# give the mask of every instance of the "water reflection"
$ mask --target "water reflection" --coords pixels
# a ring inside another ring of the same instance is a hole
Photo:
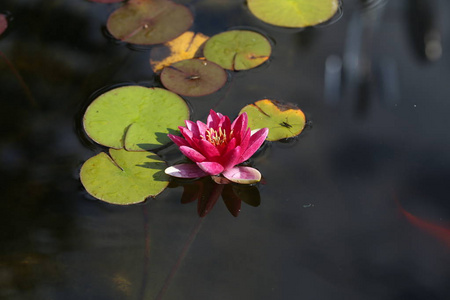
[[[197,212],[200,217],[204,217],[212,210],[219,198],[221,196],[227,208],[232,215],[236,217],[239,215],[242,201],[251,206],[255,207],[259,206],[261,201],[259,191],[257,185],[247,185],[233,184],[226,181],[226,179],[218,176],[210,177],[208,176],[192,181],[176,179],[169,186],[170,188],[183,187],[183,193],[181,199],[181,203],[185,204],[197,201]]]

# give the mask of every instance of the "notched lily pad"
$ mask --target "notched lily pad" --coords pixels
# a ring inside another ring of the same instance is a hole
[[[150,63],[154,72],[160,71],[164,68],[176,62],[182,61],[182,60],[195,58],[197,53],[201,47],[204,43],[209,37],[200,33],[196,33],[189,31],[184,33],[178,37],[164,44],[165,47],[156,47],[152,48],[150,55]],[[167,47],[170,53],[167,56]]]
[[[204,55],[207,60],[214,62],[226,69],[233,70],[245,70],[253,68],[265,62],[271,56],[271,46],[268,40],[262,35],[253,31],[241,30],[231,30],[212,36],[205,44],[204,51]]]
[[[338,10],[339,4],[339,0],[247,0],[249,9],[256,17],[269,24],[278,26],[294,28],[304,27],[316,25],[324,22],[332,18]]]
[[[186,102],[176,94],[161,88],[148,88],[140,86],[124,86],[109,91],[101,95],[90,104],[85,113],[83,120],[83,126],[89,137],[99,144],[118,149],[123,148],[132,151],[141,151],[155,149],[171,141],[166,134],[176,132],[179,126],[183,125],[185,120],[189,119],[189,109]]]
[[[116,38],[123,41],[135,44],[148,45],[163,43],[175,38],[187,30],[192,25],[193,19],[192,14],[188,8],[168,0],[131,0],[123,6],[112,13],[108,19],[107,24],[108,31]]]
[[[210,94],[220,89],[227,82],[227,75],[224,69],[216,64],[205,60],[195,59],[190,59],[175,63],[168,67],[164,68],[161,74],[161,82],[166,88],[178,94],[186,96],[202,96]]]
[[[241,113],[246,112],[248,116],[248,124],[250,128],[255,129],[267,127],[270,130],[266,140],[271,141],[275,141],[292,137],[299,135],[304,130],[306,119],[304,114],[300,109],[293,105],[287,104],[283,104],[275,100],[263,99],[244,107],[240,112]]]
[[[0,35],[3,34],[4,30],[5,32],[8,26],[8,23],[6,15],[2,14],[0,14]]]
[[[165,162],[155,154],[148,152],[130,152],[123,149],[118,150],[114,149],[109,149],[109,155],[103,152],[87,160],[83,165],[80,172],[80,179],[87,192],[96,198],[109,203],[124,205],[142,202],[149,197],[153,197],[157,195],[165,189],[169,182],[169,176],[164,173],[164,170],[167,166]]]

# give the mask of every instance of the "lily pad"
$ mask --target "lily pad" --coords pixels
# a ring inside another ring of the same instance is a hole
[[[270,129],[266,140],[271,141],[275,141],[292,137],[299,135],[303,131],[306,120],[304,113],[300,109],[293,105],[289,104],[283,104],[275,100],[263,99],[244,107],[240,112],[240,114],[246,112],[248,116],[248,126],[253,129],[263,128],[266,127]]]
[[[123,6],[112,13],[108,19],[107,24],[108,31],[116,38],[123,41],[135,44],[148,45],[163,43],[175,38],[187,30],[193,24],[193,16],[189,9],[186,7],[167,0],[131,0]]]
[[[7,29],[8,25],[8,23],[6,15],[2,14],[0,14],[0,35]]]
[[[214,62],[226,69],[233,70],[245,70],[253,68],[265,62],[271,56],[271,46],[268,40],[262,35],[253,31],[241,30],[231,30],[212,36],[205,44],[204,51],[204,55],[207,60]]]
[[[324,22],[332,18],[338,10],[339,4],[339,0],[247,0],[250,11],[258,18],[267,23],[278,26],[296,28],[316,25]]]
[[[189,119],[189,109],[186,102],[176,94],[161,88],[148,88],[140,86],[124,86],[109,91],[101,95],[90,104],[85,113],[83,121],[84,128],[89,137],[99,144],[118,149],[123,148],[132,151],[141,151],[155,149],[169,142],[168,133],[174,133],[178,130],[178,126],[182,126],[185,120]]]
[[[200,48],[209,37],[200,33],[196,33],[189,31],[184,33],[178,37],[164,44],[165,47],[158,47],[152,48],[150,55],[151,56],[150,63],[154,72],[160,71],[165,67],[177,62],[187,59],[191,59],[195,57]],[[169,56],[167,56],[167,51],[166,46],[170,52]]]
[[[186,96],[202,96],[210,94],[220,89],[227,82],[227,74],[223,68],[216,64],[205,60],[195,59],[190,59],[175,63],[168,67],[164,68],[161,74],[161,82],[166,88],[178,94]]]
[[[166,188],[169,182],[169,176],[164,173],[167,164],[155,154],[148,152],[130,152],[123,149],[118,150],[114,149],[109,149],[109,155],[103,152],[87,160],[83,165],[80,172],[80,179],[87,192],[96,198],[109,203],[124,205],[142,202],[149,197],[153,197],[157,195]]]

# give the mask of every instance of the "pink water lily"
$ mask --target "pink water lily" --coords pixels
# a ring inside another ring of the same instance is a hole
[[[230,181],[241,183],[252,183],[257,182],[261,179],[261,175],[258,170],[250,167],[238,165],[247,160],[257,151],[264,141],[268,133],[268,128],[264,128],[252,131],[248,126],[248,117],[246,113],[242,114],[231,123],[228,117],[211,110],[206,124],[200,121],[195,122],[188,120],[185,121],[186,127],[179,126],[179,128],[183,137],[170,134],[168,136],[174,143],[178,145],[181,152],[196,164],[181,164],[170,167],[165,170],[165,173],[172,176],[182,178],[196,178],[211,175],[222,175]]]

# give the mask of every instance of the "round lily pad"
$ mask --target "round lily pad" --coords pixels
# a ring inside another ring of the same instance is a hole
[[[168,133],[174,133],[178,131],[178,126],[184,125],[184,121],[189,119],[189,109],[186,102],[176,94],[161,88],[148,88],[140,86],[124,86],[109,91],[101,95],[90,104],[85,113],[83,121],[84,128],[89,137],[99,144],[118,149],[123,148],[132,151],[139,151],[155,149],[169,142]]]
[[[186,7],[167,0],[131,0],[123,6],[112,13],[108,19],[107,24],[108,31],[116,38],[123,41],[135,44],[147,45],[163,43],[175,38],[187,30],[192,25],[193,17],[189,9]]]
[[[164,170],[167,166],[165,162],[155,154],[148,152],[130,152],[123,149],[118,150],[114,149],[109,149],[109,155],[103,152],[87,160],[83,165],[80,172],[80,179],[87,192],[96,198],[110,203],[124,205],[142,202],[149,197],[153,197],[157,195],[165,189],[169,182],[169,176],[164,173]]]
[[[165,47],[153,47],[150,54],[150,63],[154,72],[160,71],[165,67],[170,65],[173,63],[187,59],[190,59],[195,57],[200,48],[209,37],[200,33],[196,33],[189,31],[184,33],[178,37],[164,44]],[[171,53],[168,56],[167,52],[167,47]]]
[[[267,23],[278,26],[295,28],[311,26],[319,24],[331,19],[338,9],[339,5],[339,0],[247,0],[250,11],[258,18]]]
[[[2,14],[0,14],[0,35],[7,29],[8,25],[8,23],[6,15]]]
[[[205,60],[195,59],[190,59],[175,63],[168,67],[164,68],[161,74],[161,82],[166,88],[178,94],[186,96],[201,96],[213,93],[220,89],[227,82],[227,75],[224,69],[216,64]]]
[[[292,137],[299,135],[303,131],[306,120],[304,113],[300,109],[293,105],[287,104],[283,104],[275,100],[263,99],[244,107],[240,112],[240,114],[246,112],[248,116],[248,126],[253,129],[263,128],[266,127],[270,129],[266,140],[271,141],[275,141]]]
[[[233,70],[245,70],[253,68],[265,62],[270,57],[271,51],[271,46],[268,40],[262,35],[253,31],[241,30],[232,30],[217,34],[210,38],[205,44],[204,51],[204,55],[207,60],[214,62],[226,69]]]

